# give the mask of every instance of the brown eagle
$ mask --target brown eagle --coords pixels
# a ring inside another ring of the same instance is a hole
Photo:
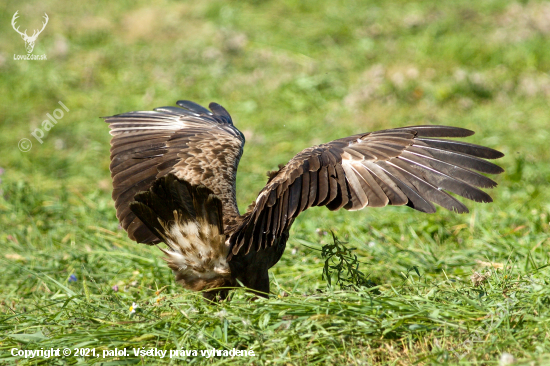
[[[111,172],[117,217],[130,238],[136,242],[152,245],[164,242],[168,247],[162,250],[178,282],[188,289],[202,291],[205,298],[225,298],[229,287],[238,286],[238,281],[264,297],[269,293],[268,269],[278,262],[284,251],[292,223],[301,212],[312,206],[325,206],[330,210],[358,210],[368,206],[405,205],[422,212],[431,213],[436,211],[433,203],[458,213],[468,212],[467,207],[447,192],[478,202],[492,202],[491,196],[478,188],[493,188],[497,183],[480,173],[497,174],[504,172],[502,168],[485,160],[500,158],[503,154],[493,149],[459,141],[438,139],[442,137],[466,137],[475,133],[467,129],[444,126],[414,126],[362,133],[304,149],[277,171],[269,173],[269,180],[247,212],[240,215],[236,200],[236,172],[245,141],[243,134],[233,125],[231,115],[219,104],[211,103],[207,109],[191,101],[177,101],[178,107],[163,107],[150,111],[135,111],[104,118],[111,128]]]

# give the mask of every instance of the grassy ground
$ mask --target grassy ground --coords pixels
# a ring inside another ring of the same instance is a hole
[[[2,18],[0,44],[0,191],[0,364],[71,363],[139,364],[188,362],[195,364],[379,364],[383,365],[432,364],[504,365],[513,356],[516,365],[550,364],[550,224],[550,148],[550,2],[462,1],[447,2],[291,0],[266,1],[122,2],[91,4],[63,1],[4,2],[0,7]],[[471,214],[458,215],[440,210],[431,216],[400,207],[334,213],[313,208],[296,219],[285,256],[271,272],[273,298],[251,302],[243,291],[234,291],[231,302],[213,306],[176,286],[157,249],[133,244],[119,228],[110,196],[108,128],[98,116],[174,104],[177,99],[189,99],[205,104],[215,100],[228,109],[247,140],[238,175],[238,201],[242,211],[266,182],[265,173],[307,146],[364,131],[415,124],[447,124],[476,130],[477,134],[467,140],[501,150],[507,155],[499,162],[507,171],[496,179],[500,185],[490,193],[496,202],[485,205],[468,202]],[[318,249],[331,242],[330,229],[357,251],[361,268],[378,287],[344,292],[321,279],[324,262]],[[65,347],[103,350],[127,347],[130,357],[75,357],[26,360],[11,355],[11,348],[34,350]],[[254,349],[255,358],[133,357],[132,347],[163,350]],[[34,54],[47,54],[47,61],[15,61],[11,55],[25,54],[24,43],[8,24],[17,9],[21,28],[37,28],[45,11],[51,20],[36,42]],[[42,139],[42,145],[30,134],[59,107],[59,100],[69,109]],[[28,138],[34,146],[26,153],[17,148],[21,138]],[[478,287],[469,279],[475,271],[484,277]],[[134,302],[138,307],[132,315],[128,309]]]

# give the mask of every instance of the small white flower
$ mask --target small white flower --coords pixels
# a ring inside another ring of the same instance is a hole
[[[129,309],[130,313],[130,314],[134,314],[136,311],[136,309],[140,306],[134,302],[133,302]]]

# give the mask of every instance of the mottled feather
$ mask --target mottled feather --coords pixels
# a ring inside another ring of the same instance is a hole
[[[139,111],[125,113],[105,118],[111,129],[111,174],[113,181],[113,195],[118,219],[130,238],[140,243],[155,244],[163,241],[144,225],[128,207],[138,192],[147,190],[155,180],[171,173],[194,185],[202,184],[214,192],[223,202],[224,225],[234,225],[239,214],[236,202],[235,178],[244,143],[244,136],[233,126],[232,119],[224,108],[214,103],[209,104],[211,111],[191,101],[177,101],[178,107],[161,107],[151,111]]]

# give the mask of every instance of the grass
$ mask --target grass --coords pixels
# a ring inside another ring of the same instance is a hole
[[[0,165],[3,169],[0,186],[0,305],[0,363],[39,364],[91,363],[118,364],[267,364],[486,365],[506,364],[504,353],[512,354],[517,365],[550,364],[550,186],[550,108],[550,4],[546,2],[466,1],[442,2],[378,1],[279,1],[123,2],[99,4],[49,0],[21,5],[13,0],[1,4],[3,35],[0,39]],[[180,98],[206,104],[213,100],[227,107],[247,141],[238,174],[238,201],[242,212],[266,182],[265,171],[274,169],[305,147],[360,132],[416,124],[447,124],[477,131],[468,141],[494,147],[507,155],[498,162],[507,172],[496,178],[500,186],[490,192],[496,202],[489,204],[466,203],[472,212],[461,216],[441,210],[431,216],[400,207],[333,213],[321,208],[307,211],[295,221],[285,255],[271,271],[272,298],[253,301],[241,290],[234,291],[230,302],[214,305],[177,286],[158,249],[133,244],[119,228],[110,195],[108,126],[97,117],[173,104]],[[330,288],[322,277],[324,265],[321,249],[332,242],[331,230],[354,251],[362,271],[377,287],[341,290],[334,277]],[[127,348],[131,357],[80,357],[27,359],[11,356],[11,348],[34,350],[65,347],[104,350]],[[133,357],[132,348],[167,350],[253,349],[255,358]],[[11,54],[25,54],[24,43],[7,22],[18,9],[22,28],[37,28],[45,11],[51,20],[36,42],[34,54],[47,54],[47,61],[15,61]],[[39,143],[31,134],[59,106],[58,100],[69,108]],[[17,142],[26,137],[34,144],[29,152],[20,152]],[[470,278],[476,271],[481,276],[476,287]],[[128,309],[137,303],[135,314]]]

